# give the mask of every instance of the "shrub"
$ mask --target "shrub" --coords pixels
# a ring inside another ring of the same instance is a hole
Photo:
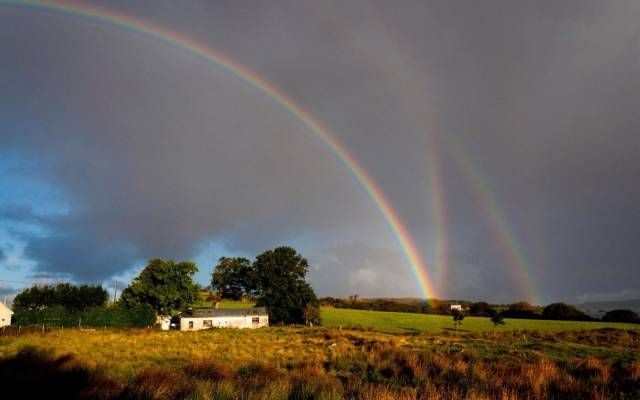
[[[617,310],[613,310],[608,312],[602,317],[602,321],[611,322],[640,323],[640,319],[636,313],[630,310],[626,309],[619,309]]]
[[[545,307],[542,314],[542,319],[557,320],[562,320],[585,321],[592,319],[584,313],[573,306],[562,303],[554,303]]]
[[[56,326],[73,327],[77,326],[96,327],[141,327],[154,326],[156,317],[155,313],[148,305],[140,305],[129,309],[122,307],[96,307],[90,308],[82,312],[78,311],[72,311],[61,306],[51,307],[41,310],[16,310],[14,316],[14,324],[22,326],[41,324],[48,326]]]

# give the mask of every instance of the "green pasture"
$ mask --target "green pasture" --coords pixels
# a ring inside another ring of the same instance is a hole
[[[455,332],[452,316],[390,312],[372,311],[323,307],[321,315],[323,326],[334,327],[355,327],[372,328],[379,331],[404,333],[415,332],[442,333],[447,331]],[[505,319],[506,324],[495,328],[489,318],[477,317],[465,317],[457,331],[462,333],[492,331],[535,330],[553,332],[572,330],[585,330],[605,328],[632,329],[640,328],[637,324],[597,322],[537,320],[513,319]]]

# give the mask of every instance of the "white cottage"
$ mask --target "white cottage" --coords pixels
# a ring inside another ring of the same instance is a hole
[[[9,326],[11,323],[11,319],[13,312],[12,310],[7,307],[4,303],[0,303],[0,327]]]
[[[257,328],[269,325],[268,315],[266,307],[255,307],[253,308],[227,309],[203,308],[186,310],[177,316],[176,326],[183,331],[208,329],[213,328]]]

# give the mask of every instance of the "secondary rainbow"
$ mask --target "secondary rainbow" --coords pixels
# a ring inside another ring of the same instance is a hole
[[[248,68],[188,37],[159,27],[143,20],[97,6],[67,2],[0,0],[0,5],[8,5],[57,13],[63,15],[76,17],[136,33],[178,49],[192,56],[213,64],[228,72],[262,92],[275,101],[291,115],[300,122],[316,137],[322,141],[353,175],[377,206],[401,247],[408,263],[416,277],[425,298],[430,298],[435,296],[427,271],[427,267],[410,234],[380,188],[357,161],[337,139],[312,115],[296,103],[278,88]]]
[[[447,142],[449,150],[461,173],[466,179],[476,197],[477,203],[483,208],[497,242],[503,255],[512,267],[512,273],[520,291],[527,301],[534,304],[541,304],[542,300],[536,290],[530,272],[530,268],[516,238],[514,231],[510,226],[500,208],[488,182],[479,173],[461,144],[451,136]]]

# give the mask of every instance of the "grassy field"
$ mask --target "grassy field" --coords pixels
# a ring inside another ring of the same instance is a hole
[[[450,334],[400,334],[332,328],[272,327],[255,330],[216,329],[207,331],[189,332],[146,330],[85,330],[71,329],[0,336],[0,381],[4,382],[3,398],[32,398],[45,396],[55,398],[220,399],[462,399],[631,398],[640,394],[640,331],[602,330],[567,332],[532,332],[525,338],[517,332]]]
[[[424,332],[431,333],[454,332],[454,326],[451,316],[358,310],[323,307],[321,312],[323,326],[334,327],[346,327],[351,326],[374,329],[386,332]],[[639,325],[619,323],[592,322],[559,321],[512,319],[505,319],[506,324],[495,328],[489,318],[475,317],[465,317],[461,326],[457,328],[458,333],[503,331],[526,330],[536,330],[548,332],[557,332],[571,330],[586,330],[607,328],[628,329],[639,328]]]
[[[195,332],[163,331],[152,329],[50,329],[44,332],[40,328],[0,331],[0,380],[3,384],[2,399],[41,398],[120,399],[327,399],[398,400],[437,399],[459,400],[502,399],[640,399],[640,330],[637,325],[582,322],[525,320],[507,320],[507,324],[494,330],[488,318],[465,318],[462,326],[455,333],[451,317],[445,316],[322,308],[322,327],[272,327],[253,330],[216,329]],[[229,308],[248,307],[249,303],[224,301],[220,306]]]

